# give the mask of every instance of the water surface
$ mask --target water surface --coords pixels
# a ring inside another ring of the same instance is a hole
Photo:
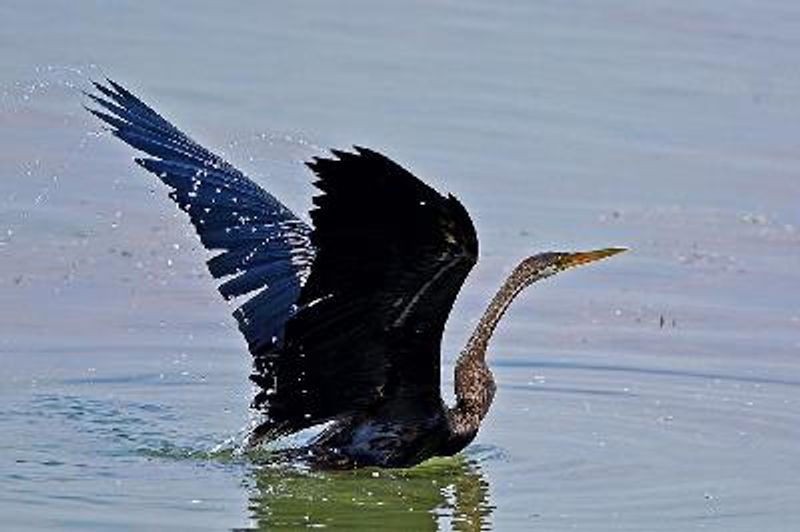
[[[800,143],[800,7],[787,0],[683,3],[660,1],[310,3],[223,6],[183,2],[50,3],[46,8],[12,0],[0,6],[0,294],[0,513],[10,530],[205,530],[295,527],[496,530],[790,530],[800,527],[800,304]],[[631,253],[539,285],[515,305],[493,342],[491,358],[499,385],[496,403],[476,443],[456,459],[438,460],[411,471],[322,474],[272,468],[230,455],[248,421],[248,359],[243,341],[203,266],[206,255],[157,182],[131,164],[131,151],[110,137],[80,107],[88,80],[105,74],[131,86],[204,144],[220,151],[299,212],[309,206],[310,178],[298,162],[326,146],[368,145],[385,152],[440,189],[456,194],[471,212],[481,238],[481,261],[468,281],[446,330],[443,384],[450,390],[453,360],[492,291],[518,260],[533,251],[628,245]]]

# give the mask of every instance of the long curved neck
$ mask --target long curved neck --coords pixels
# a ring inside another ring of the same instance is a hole
[[[523,263],[518,266],[506,280],[491,301],[457,360],[455,371],[455,385],[456,405],[450,409],[450,417],[451,429],[455,435],[471,439],[477,432],[480,423],[487,413],[494,397],[496,385],[486,362],[486,353],[489,341],[500,320],[516,296],[535,279]]]

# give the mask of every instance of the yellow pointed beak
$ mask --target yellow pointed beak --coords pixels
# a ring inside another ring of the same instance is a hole
[[[622,247],[611,247],[613,248],[608,248],[583,252],[565,253],[558,263],[559,268],[564,269],[580,266],[618,254],[628,250],[628,248]]]

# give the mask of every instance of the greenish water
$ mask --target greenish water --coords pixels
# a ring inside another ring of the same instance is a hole
[[[598,1],[222,4],[192,2],[28,3],[11,0],[0,5],[0,483],[3,530],[215,530],[317,527],[348,529],[647,530],[785,531],[800,528],[800,304],[800,157],[799,7],[788,1],[712,0],[698,3]],[[560,276],[535,288],[513,307],[492,344],[491,360],[499,384],[497,399],[477,440],[462,456],[406,471],[310,472],[235,453],[250,420],[247,349],[203,265],[205,253],[158,183],[131,164],[132,152],[110,137],[83,110],[80,89],[106,74],[126,83],[204,144],[222,152],[298,212],[309,206],[310,178],[300,163],[323,147],[362,144],[384,151],[440,189],[458,195],[476,221],[482,259],[463,290],[446,330],[443,383],[449,394],[453,360],[492,292],[517,261],[533,251],[627,245],[632,251],[596,266]]]

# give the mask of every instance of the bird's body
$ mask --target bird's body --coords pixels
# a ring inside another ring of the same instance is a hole
[[[333,158],[316,158],[308,165],[318,178],[310,226],[233,166],[200,146],[124,88],[109,80],[109,86],[94,84],[101,96],[90,96],[103,110],[89,110],[109,125],[114,135],[149,156],[135,160],[171,188],[170,197],[188,214],[205,248],[220,251],[206,263],[213,277],[225,280],[218,288],[225,298],[249,297],[234,313],[254,360],[251,380],[260,388],[251,405],[265,417],[248,438],[253,446],[306,428],[328,424],[308,446],[283,452],[325,467],[410,467],[432,456],[453,455],[473,440],[494,396],[495,384],[485,359],[489,338],[512,300],[529,284],[568,268],[618,253],[619,247],[582,253],[544,253],[523,260],[495,295],[455,366],[456,405],[447,407],[440,394],[440,348],[445,323],[460,288],[478,258],[478,238],[466,209],[452,196],[443,196],[382,154],[358,146],[352,152],[332,150]]]
[[[402,467],[415,465],[433,456],[451,455],[460,450],[469,442],[465,442],[457,448],[448,448],[450,434],[445,406],[441,401],[437,404],[425,398],[392,398],[357,416],[337,422],[299,451],[316,464],[328,467],[346,468],[362,466]]]

